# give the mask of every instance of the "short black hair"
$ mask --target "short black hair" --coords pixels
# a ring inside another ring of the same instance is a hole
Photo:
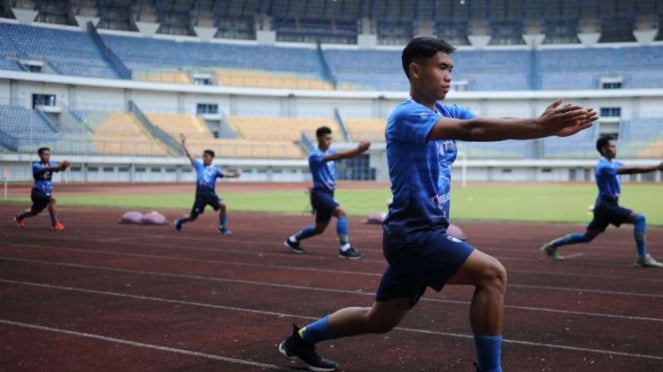
[[[209,149],[205,149],[203,152],[204,156],[205,154],[211,156],[213,159],[215,156],[215,152],[213,150]]]
[[[326,135],[328,135],[332,133],[332,131],[329,127],[325,126],[323,126],[316,129],[316,137],[320,137]]]
[[[50,148],[46,147],[43,147],[39,148],[37,152],[39,153],[37,154],[41,156],[43,152],[48,151],[50,152]]]
[[[611,136],[601,136],[596,142],[596,148],[598,152],[602,155],[602,148],[609,144],[610,140],[611,141],[615,139]]]
[[[414,62],[420,64],[423,60],[431,57],[437,53],[442,52],[451,55],[456,49],[452,45],[441,39],[430,36],[419,36],[421,37],[416,37],[411,40],[404,49],[402,53],[402,67],[408,79],[410,78],[409,73],[409,65]]]

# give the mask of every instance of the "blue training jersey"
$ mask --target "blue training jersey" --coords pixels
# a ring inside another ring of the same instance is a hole
[[[325,162],[324,157],[328,154],[334,154],[338,152],[331,148],[324,152],[317,148],[310,153],[308,161],[309,161],[309,169],[312,175],[313,181],[313,189],[325,191],[333,193],[335,189],[335,162],[332,160]]]
[[[45,164],[40,162],[32,162],[32,169],[34,182],[33,187],[34,189],[38,189],[49,195],[52,193],[53,186],[52,179],[53,171],[46,171],[40,174],[39,173],[42,169],[46,167],[57,167],[59,164],[55,162],[49,162]]]
[[[449,223],[451,167],[457,156],[456,140],[427,140],[428,135],[437,121],[442,118],[471,119],[475,115],[463,107],[436,103],[435,111],[410,99],[408,99],[396,107],[389,117],[385,131],[388,164],[393,200],[389,207],[389,212],[384,223],[384,229],[388,234],[403,235],[415,231],[446,229]]]
[[[215,191],[216,179],[224,177],[223,171],[218,167],[211,164],[206,166],[199,160],[195,160],[193,163],[193,166],[196,172],[196,179],[197,191]]]
[[[603,157],[601,157],[595,169],[595,178],[598,189],[598,196],[596,201],[597,205],[603,201],[613,202],[617,202],[621,191],[620,181],[617,172],[619,168],[624,165],[618,161],[611,161]]]

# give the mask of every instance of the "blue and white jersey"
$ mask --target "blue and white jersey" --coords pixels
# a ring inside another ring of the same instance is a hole
[[[335,162],[332,160],[325,162],[324,157],[328,154],[334,154],[338,152],[331,148],[324,152],[317,148],[310,153],[308,161],[309,161],[309,169],[312,175],[313,181],[313,190],[319,190],[334,193],[335,187]]]
[[[52,180],[53,171],[46,171],[40,174],[39,174],[42,169],[48,167],[55,167],[59,166],[59,163],[53,162],[44,163],[38,162],[33,162],[32,165],[33,178],[34,180],[33,188],[40,190],[49,196],[52,192],[53,187]]]
[[[598,195],[596,203],[598,204],[602,201],[617,202],[621,191],[620,181],[617,172],[619,168],[624,165],[618,161],[611,161],[603,157],[601,157],[595,169],[595,178],[598,189]]]
[[[436,122],[442,118],[471,119],[475,115],[463,107],[436,103],[435,111],[410,99],[408,99],[395,108],[388,119],[385,133],[387,148],[387,157],[393,200],[389,207],[389,212],[384,224],[385,231],[389,234],[404,235],[414,231],[445,229],[449,223],[449,217],[451,177],[451,167],[457,156],[456,140],[426,140]]]
[[[195,160],[193,163],[193,166],[196,172],[196,179],[197,191],[201,191],[214,192],[217,178],[223,178],[224,176],[223,172],[220,168],[215,166],[211,164],[206,166],[199,160]]]

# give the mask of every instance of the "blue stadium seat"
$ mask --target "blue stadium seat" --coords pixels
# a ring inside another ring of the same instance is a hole
[[[4,105],[0,105],[0,143],[9,148],[15,151],[27,147],[31,148],[38,144],[53,141],[59,139],[59,133],[52,127],[48,124],[42,116],[33,110],[20,107]]]

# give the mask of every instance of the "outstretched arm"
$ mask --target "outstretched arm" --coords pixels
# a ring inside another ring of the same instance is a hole
[[[184,150],[185,154],[189,160],[191,164],[193,164],[195,160],[191,155],[188,150],[186,146],[186,137],[184,134],[180,133],[180,141]]]
[[[658,170],[662,170],[663,172],[663,162],[658,165],[654,166],[640,167],[621,167],[617,170],[617,174],[633,174],[646,173],[653,172]]]
[[[239,178],[241,174],[239,172],[235,171],[229,171],[231,172],[223,173],[223,177],[226,178]]]
[[[39,175],[49,171],[54,172],[63,171],[70,167],[70,162],[66,160],[56,166],[43,167],[39,169],[36,173]]]
[[[361,141],[357,146],[357,147],[353,149],[325,155],[323,161],[327,162],[333,160],[338,160],[350,158],[357,156],[367,151],[370,147],[370,142],[365,141]]]
[[[523,119],[509,118],[493,118],[479,117],[467,120],[444,118],[438,120],[428,135],[428,140],[453,139],[467,141],[496,141],[510,139],[532,139],[556,135],[564,137],[569,136],[592,126],[592,123],[598,119],[597,113],[592,109],[588,109],[578,105],[570,104],[562,105],[562,98],[551,103],[540,117]]]

